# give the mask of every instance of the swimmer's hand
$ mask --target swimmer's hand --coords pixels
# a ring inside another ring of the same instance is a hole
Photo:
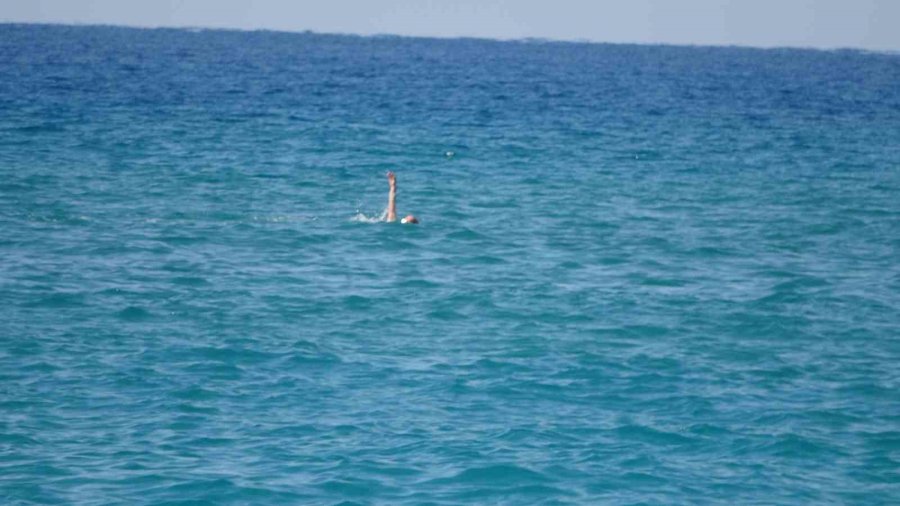
[[[391,187],[394,187],[396,184],[396,178],[395,174],[391,171],[388,171],[386,175],[388,180]]]

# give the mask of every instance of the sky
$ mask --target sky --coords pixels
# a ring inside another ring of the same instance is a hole
[[[297,31],[309,30],[322,33],[385,34],[445,37],[478,37],[502,39],[537,38],[607,42],[839,48],[900,51],[900,0],[0,0],[0,22],[107,24],[150,27],[203,27]]]

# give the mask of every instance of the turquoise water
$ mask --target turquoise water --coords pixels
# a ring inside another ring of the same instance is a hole
[[[0,500],[10,504],[897,504],[900,495],[900,55],[857,52],[350,37],[277,33],[0,25],[0,473]],[[386,170],[398,172],[400,214],[416,213],[421,226],[370,222],[387,204]]]

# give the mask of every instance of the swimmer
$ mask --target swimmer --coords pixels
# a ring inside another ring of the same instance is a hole
[[[397,220],[396,209],[396,176],[392,171],[387,172],[387,176],[389,183],[389,200],[386,221],[393,222]],[[417,218],[411,214],[401,219],[401,223],[406,224],[418,224],[419,222]]]

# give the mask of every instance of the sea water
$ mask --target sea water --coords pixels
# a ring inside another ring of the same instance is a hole
[[[8,25],[0,27],[0,494],[3,504],[897,504],[900,493],[900,55],[867,52],[419,39],[255,32]],[[398,173],[398,213],[419,216],[418,227],[379,221],[387,201],[386,170]]]

